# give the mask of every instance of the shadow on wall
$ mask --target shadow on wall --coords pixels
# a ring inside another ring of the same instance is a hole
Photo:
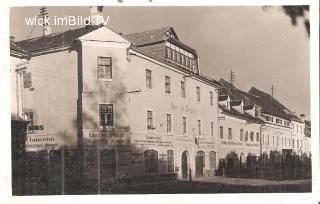
[[[105,87],[101,87],[98,94],[91,94],[86,100],[90,99],[91,103],[85,103],[87,107],[83,110],[83,90],[87,90],[90,87],[83,87],[82,58],[81,46],[78,42],[74,48],[78,53],[78,88],[77,115],[72,122],[74,128],[78,130],[77,136],[73,135],[67,134],[68,130],[58,132],[65,145],[56,150],[52,149],[48,149],[48,151],[32,152],[25,152],[18,160],[16,168],[20,170],[13,175],[13,182],[12,187],[13,195],[40,195],[63,194],[94,194],[120,192],[124,185],[130,185],[137,183],[152,182],[162,180],[171,180],[176,179],[176,174],[172,173],[167,173],[168,167],[166,158],[159,158],[159,154],[154,150],[145,150],[135,145],[131,144],[130,137],[129,126],[116,123],[114,128],[100,130],[101,136],[97,139],[91,139],[83,135],[84,126],[93,128],[99,130],[98,102],[103,100],[100,93],[104,93],[105,97],[110,96],[113,98],[104,98],[117,105],[120,110],[114,111],[114,116],[119,121],[126,121],[128,114],[127,106],[129,100],[128,91],[123,80],[119,80],[114,86],[112,90],[114,94],[107,93],[111,90]],[[78,141],[77,148],[71,148],[66,144],[72,144],[75,136]],[[116,65],[116,59],[113,59],[113,64]],[[96,76],[96,70],[92,70]]]

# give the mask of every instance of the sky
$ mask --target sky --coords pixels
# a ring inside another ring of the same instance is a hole
[[[285,15],[280,7],[271,7],[264,9],[260,6],[221,7],[216,6],[198,7],[103,7],[103,14],[105,19],[109,16],[108,26],[114,30],[126,34],[169,26],[173,27],[181,41],[197,50],[200,60],[200,72],[217,80],[223,78],[228,80],[231,69],[235,74],[235,86],[247,92],[252,86],[271,94],[271,86],[274,85],[275,89],[274,97],[291,110],[299,114],[306,114],[306,118],[310,120],[310,103],[309,38],[301,18],[296,26],[292,25],[289,17]],[[25,17],[33,17],[39,14],[39,7],[16,7],[10,9],[10,35],[15,37],[17,41],[42,35],[41,26],[31,26],[25,24]],[[89,13],[89,7],[48,7],[49,17],[78,16],[88,17]],[[52,26],[52,32],[61,32],[83,26]]]

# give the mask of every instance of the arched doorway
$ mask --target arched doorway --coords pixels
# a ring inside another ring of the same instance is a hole
[[[183,179],[187,179],[188,177],[188,165],[189,167],[188,160],[188,155],[189,155],[188,151],[184,151],[182,154],[181,159],[181,167],[182,177]]]
[[[154,150],[146,150],[144,153],[144,161],[145,173],[146,175],[153,174],[157,174],[158,172],[158,152]]]
[[[202,177],[204,175],[203,171],[205,164],[205,152],[203,151],[199,151],[197,152],[196,161],[196,177]]]

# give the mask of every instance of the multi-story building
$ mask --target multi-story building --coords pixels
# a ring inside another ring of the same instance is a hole
[[[17,43],[32,54],[26,75],[32,83],[22,89],[24,114],[36,128],[29,129],[27,136],[27,151],[81,148],[85,150],[83,158],[88,160],[86,168],[95,172],[96,161],[91,159],[91,154],[98,155],[101,168],[106,176],[124,177],[149,174],[176,173],[180,177],[211,175],[216,167],[217,155],[218,124],[217,89],[220,85],[214,80],[201,74],[196,50],[181,42],[172,27],[168,27],[126,35],[120,34],[102,25],[93,25],[82,28],[21,41]]]
[[[223,127],[228,120],[225,120],[226,110],[229,114],[229,120],[237,121],[232,125],[229,121],[228,130],[232,135],[232,128],[240,129],[240,131],[245,128],[239,128],[244,122],[238,119],[241,115],[244,119],[245,114],[250,117],[251,121],[256,121],[249,123],[256,129],[251,131],[252,136],[260,134],[260,142],[256,141],[261,144],[254,149],[247,148],[246,152],[251,151],[251,154],[259,155],[262,153],[270,154],[270,151],[277,151],[286,154],[291,154],[293,151],[299,155],[303,153],[310,154],[310,137],[304,133],[304,120],[297,116],[273,97],[266,93],[253,87],[247,92],[242,91],[233,86],[232,84],[222,79],[219,82],[222,88],[220,91],[219,102],[221,111],[219,113],[219,126],[222,126],[220,132],[223,132]],[[229,142],[223,141],[219,147],[219,154],[221,157],[225,157],[226,153],[233,151],[241,155],[244,151],[241,145],[237,146],[225,145]],[[226,151],[225,153],[220,146],[225,146]],[[230,140],[229,144],[233,144]]]
[[[220,82],[222,88],[219,93],[219,112],[218,116],[219,128],[219,139],[220,139],[218,152],[219,154],[219,158],[224,158],[232,152],[236,153],[239,158],[242,162],[246,161],[247,156],[260,156],[261,147],[260,143],[261,133],[261,128],[263,121],[256,116],[255,104],[246,98],[244,94],[243,94],[231,84],[222,79],[218,81]]]

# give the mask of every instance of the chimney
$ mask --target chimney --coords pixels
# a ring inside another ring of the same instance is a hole
[[[10,36],[10,42],[15,42],[15,37],[14,36]]]
[[[305,114],[300,114],[300,117],[303,121],[304,123],[305,119]]]
[[[104,24],[104,19],[102,14],[103,6],[90,6],[90,24],[93,25],[99,25]]]

